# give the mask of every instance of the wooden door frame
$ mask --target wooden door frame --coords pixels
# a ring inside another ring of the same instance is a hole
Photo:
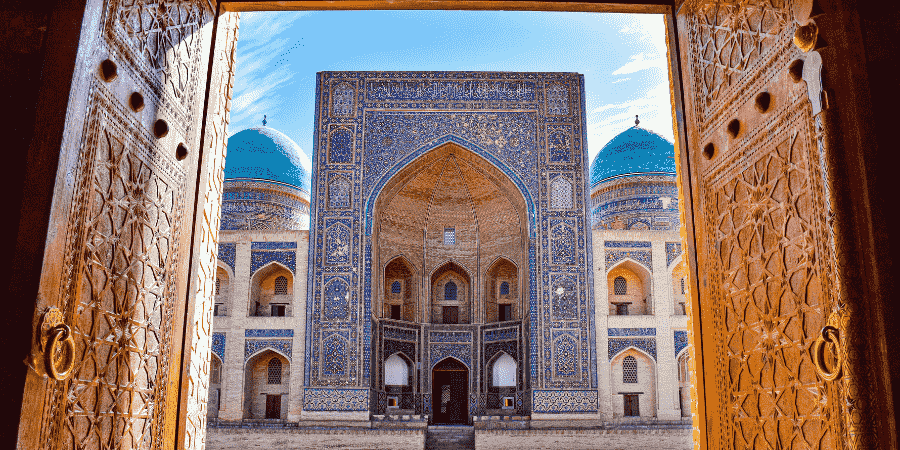
[[[818,20],[823,37],[830,38],[830,47],[822,52],[828,72],[823,76],[831,103],[838,106],[830,125],[830,146],[836,150],[828,165],[832,178],[843,188],[835,205],[839,244],[853,251],[837,263],[865,301],[871,325],[884,333],[885,324],[898,322],[898,302],[894,301],[892,258],[898,240],[889,233],[892,196],[893,157],[887,153],[897,142],[891,127],[900,99],[898,89],[874,91],[891,83],[899,71],[900,49],[889,43],[900,41],[896,13],[865,2],[845,4],[839,0],[822,0],[814,5],[827,13]],[[23,57],[0,60],[3,77],[17,76],[17,91],[7,108],[25,113],[14,118],[18,133],[10,143],[6,168],[15,185],[5,206],[19,214],[6,222],[12,226],[0,239],[8,257],[0,282],[8,288],[8,300],[3,307],[2,345],[14,355],[5,359],[9,369],[1,372],[3,386],[24,386],[26,370],[19,362],[30,353],[30,342],[22,337],[31,334],[34,305],[44,259],[57,256],[45,255],[48,227],[70,92],[81,30],[87,0],[60,0],[47,6],[39,2],[13,1],[6,6],[5,17],[25,18],[26,35],[13,33],[0,37],[4,50],[11,41]],[[676,145],[682,169],[690,173],[684,129],[683,83],[680,76],[679,46],[673,13],[682,9],[680,0],[606,3],[550,1],[533,2],[481,1],[299,1],[288,2],[219,0],[218,13],[233,11],[279,10],[440,9],[568,11],[656,13],[666,14]],[[880,448],[898,448],[892,404],[898,403],[898,389],[890,389],[900,373],[900,360],[886,354],[898,338],[891,330],[884,341],[872,344],[867,358],[873,372],[870,390],[882,394],[872,400],[884,416],[877,440]],[[697,287],[696,256],[693,245],[694,225],[689,207],[682,215],[692,287]],[[0,444],[10,448],[16,445],[18,423],[4,420]],[[20,393],[4,396],[3,411],[21,410],[23,403]],[[690,183],[679,182],[683,199],[693,198]],[[695,370],[693,382],[703,387],[702,370]],[[702,345],[702,328],[695,331],[694,343]],[[697,414],[704,415],[703,398],[699,395]],[[187,408],[181,408],[179,424],[184,424]],[[697,428],[694,436],[703,440],[703,428]],[[179,447],[183,441],[183,426],[179,426]],[[700,327],[699,317],[690,317],[692,323]],[[699,356],[693,363],[702,368]],[[209,103],[209,81],[205,100]]]

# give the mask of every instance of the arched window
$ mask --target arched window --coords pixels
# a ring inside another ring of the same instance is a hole
[[[278,276],[275,281],[274,286],[274,295],[287,295],[287,278],[283,276]]]
[[[681,294],[684,295],[685,293],[685,280],[683,277],[680,282],[681,286]]]
[[[385,385],[406,386],[409,384],[409,367],[405,360],[397,354],[394,354],[386,360],[384,368],[385,372]]]
[[[637,383],[637,363],[634,357],[629,355],[624,358],[623,365],[623,383]]]
[[[614,295],[626,295],[627,291],[627,280],[623,277],[619,276],[614,279]]]
[[[400,281],[394,281],[391,286],[391,290],[392,294],[400,294],[401,292],[401,285]]]
[[[219,295],[220,294],[221,280],[219,277],[216,277],[215,286],[215,295]]]
[[[503,354],[494,362],[492,372],[493,387],[516,387],[516,362],[508,354]]]
[[[457,285],[452,281],[450,281],[445,284],[444,291],[444,300],[457,300]]]
[[[269,360],[267,370],[267,384],[282,384],[282,363],[279,358],[275,357]]]
[[[509,283],[504,281],[500,285],[499,291],[499,295],[509,295]]]

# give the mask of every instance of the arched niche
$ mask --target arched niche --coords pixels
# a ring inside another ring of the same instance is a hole
[[[466,295],[468,301],[483,297],[485,269],[502,256],[518,267],[528,267],[528,203],[514,181],[497,166],[475,152],[455,142],[448,142],[435,147],[407,163],[389,178],[379,182],[380,188],[371,203],[372,263],[372,292],[390,292],[391,283],[384,279],[386,266],[398,255],[403,255],[416,278],[411,284],[418,289],[410,292],[416,296],[419,306],[413,321],[435,322],[436,310],[443,310],[433,302],[440,297],[433,288],[432,274],[449,260],[467,269],[467,288],[458,285],[458,292]],[[472,310],[459,313],[467,319],[463,323],[478,323],[488,320],[483,301],[471,302]],[[525,270],[519,272],[517,284],[512,290],[528,285],[530,274]],[[373,301],[373,317],[385,317],[385,312],[381,303]]]
[[[651,356],[636,348],[630,347],[617,354],[610,362],[610,383],[612,393],[613,417],[635,418],[640,417],[654,417],[657,411],[656,378],[656,362]]]
[[[266,349],[248,359],[244,367],[244,395],[243,418],[248,419],[285,419],[287,415],[287,410],[291,372],[290,367],[290,360],[283,355],[270,349]]]
[[[630,259],[625,259],[614,266],[607,272],[609,308],[609,315],[650,315],[654,314],[652,294],[652,278],[648,269],[642,265]]]
[[[405,355],[401,353],[395,353],[385,360],[384,367],[384,387],[387,392],[406,392],[411,391],[414,384],[414,373],[412,361]]]
[[[483,294],[485,318],[486,323],[502,321],[517,320],[521,318],[521,310],[518,268],[509,260],[505,258],[498,258],[488,269],[485,274],[485,285]]]
[[[228,316],[231,302],[232,277],[229,270],[224,265],[218,265],[216,269],[216,275],[214,291],[214,316]]]
[[[673,303],[673,315],[686,315],[687,301],[687,285],[685,265],[680,259],[677,264],[674,265],[671,271],[671,278]]]
[[[383,274],[383,293],[381,317],[389,319],[409,321],[416,321],[418,306],[418,289],[419,283],[416,284],[415,269],[406,258],[399,256],[394,258],[385,266]]]
[[[471,323],[472,297],[470,276],[464,268],[454,262],[450,261],[439,267],[431,276],[431,323]]]
[[[677,365],[678,396],[678,404],[682,417],[688,417],[692,415],[691,406],[691,383],[690,356],[686,347],[679,354],[676,359]]]
[[[293,299],[293,273],[284,266],[277,262],[272,262],[257,270],[251,278],[250,300],[249,304],[248,315],[268,317],[275,316],[291,316]]]
[[[209,391],[207,403],[207,418],[217,418],[221,403],[223,366],[222,362],[216,354],[211,352],[209,371]]]
[[[515,390],[517,386],[517,363],[511,356],[504,352],[500,352],[494,359],[490,366],[491,387],[503,390]]]

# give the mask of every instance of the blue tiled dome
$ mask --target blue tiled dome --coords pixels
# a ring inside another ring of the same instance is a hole
[[[635,125],[615,137],[606,144],[595,157],[591,165],[591,188],[606,179],[620,175],[642,173],[666,173],[675,174],[674,151],[674,145],[663,137],[655,133]]]
[[[225,174],[225,179],[252,179],[273,181],[287,184],[309,193],[310,189],[310,175],[303,167],[301,163],[301,149],[289,137],[278,131],[264,126],[245,129],[231,136],[228,141]]]

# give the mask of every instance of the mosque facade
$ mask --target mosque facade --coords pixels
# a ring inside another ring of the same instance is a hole
[[[573,73],[449,72],[321,72],[317,77],[315,130],[312,174],[301,167],[299,147],[283,134],[265,125],[240,131],[229,139],[219,242],[208,416],[222,422],[250,420],[376,422],[392,417],[432,424],[477,422],[489,417],[539,421],[677,420],[690,414],[684,277],[672,143],[636,123],[605,145],[592,162],[588,162],[583,76]]]

